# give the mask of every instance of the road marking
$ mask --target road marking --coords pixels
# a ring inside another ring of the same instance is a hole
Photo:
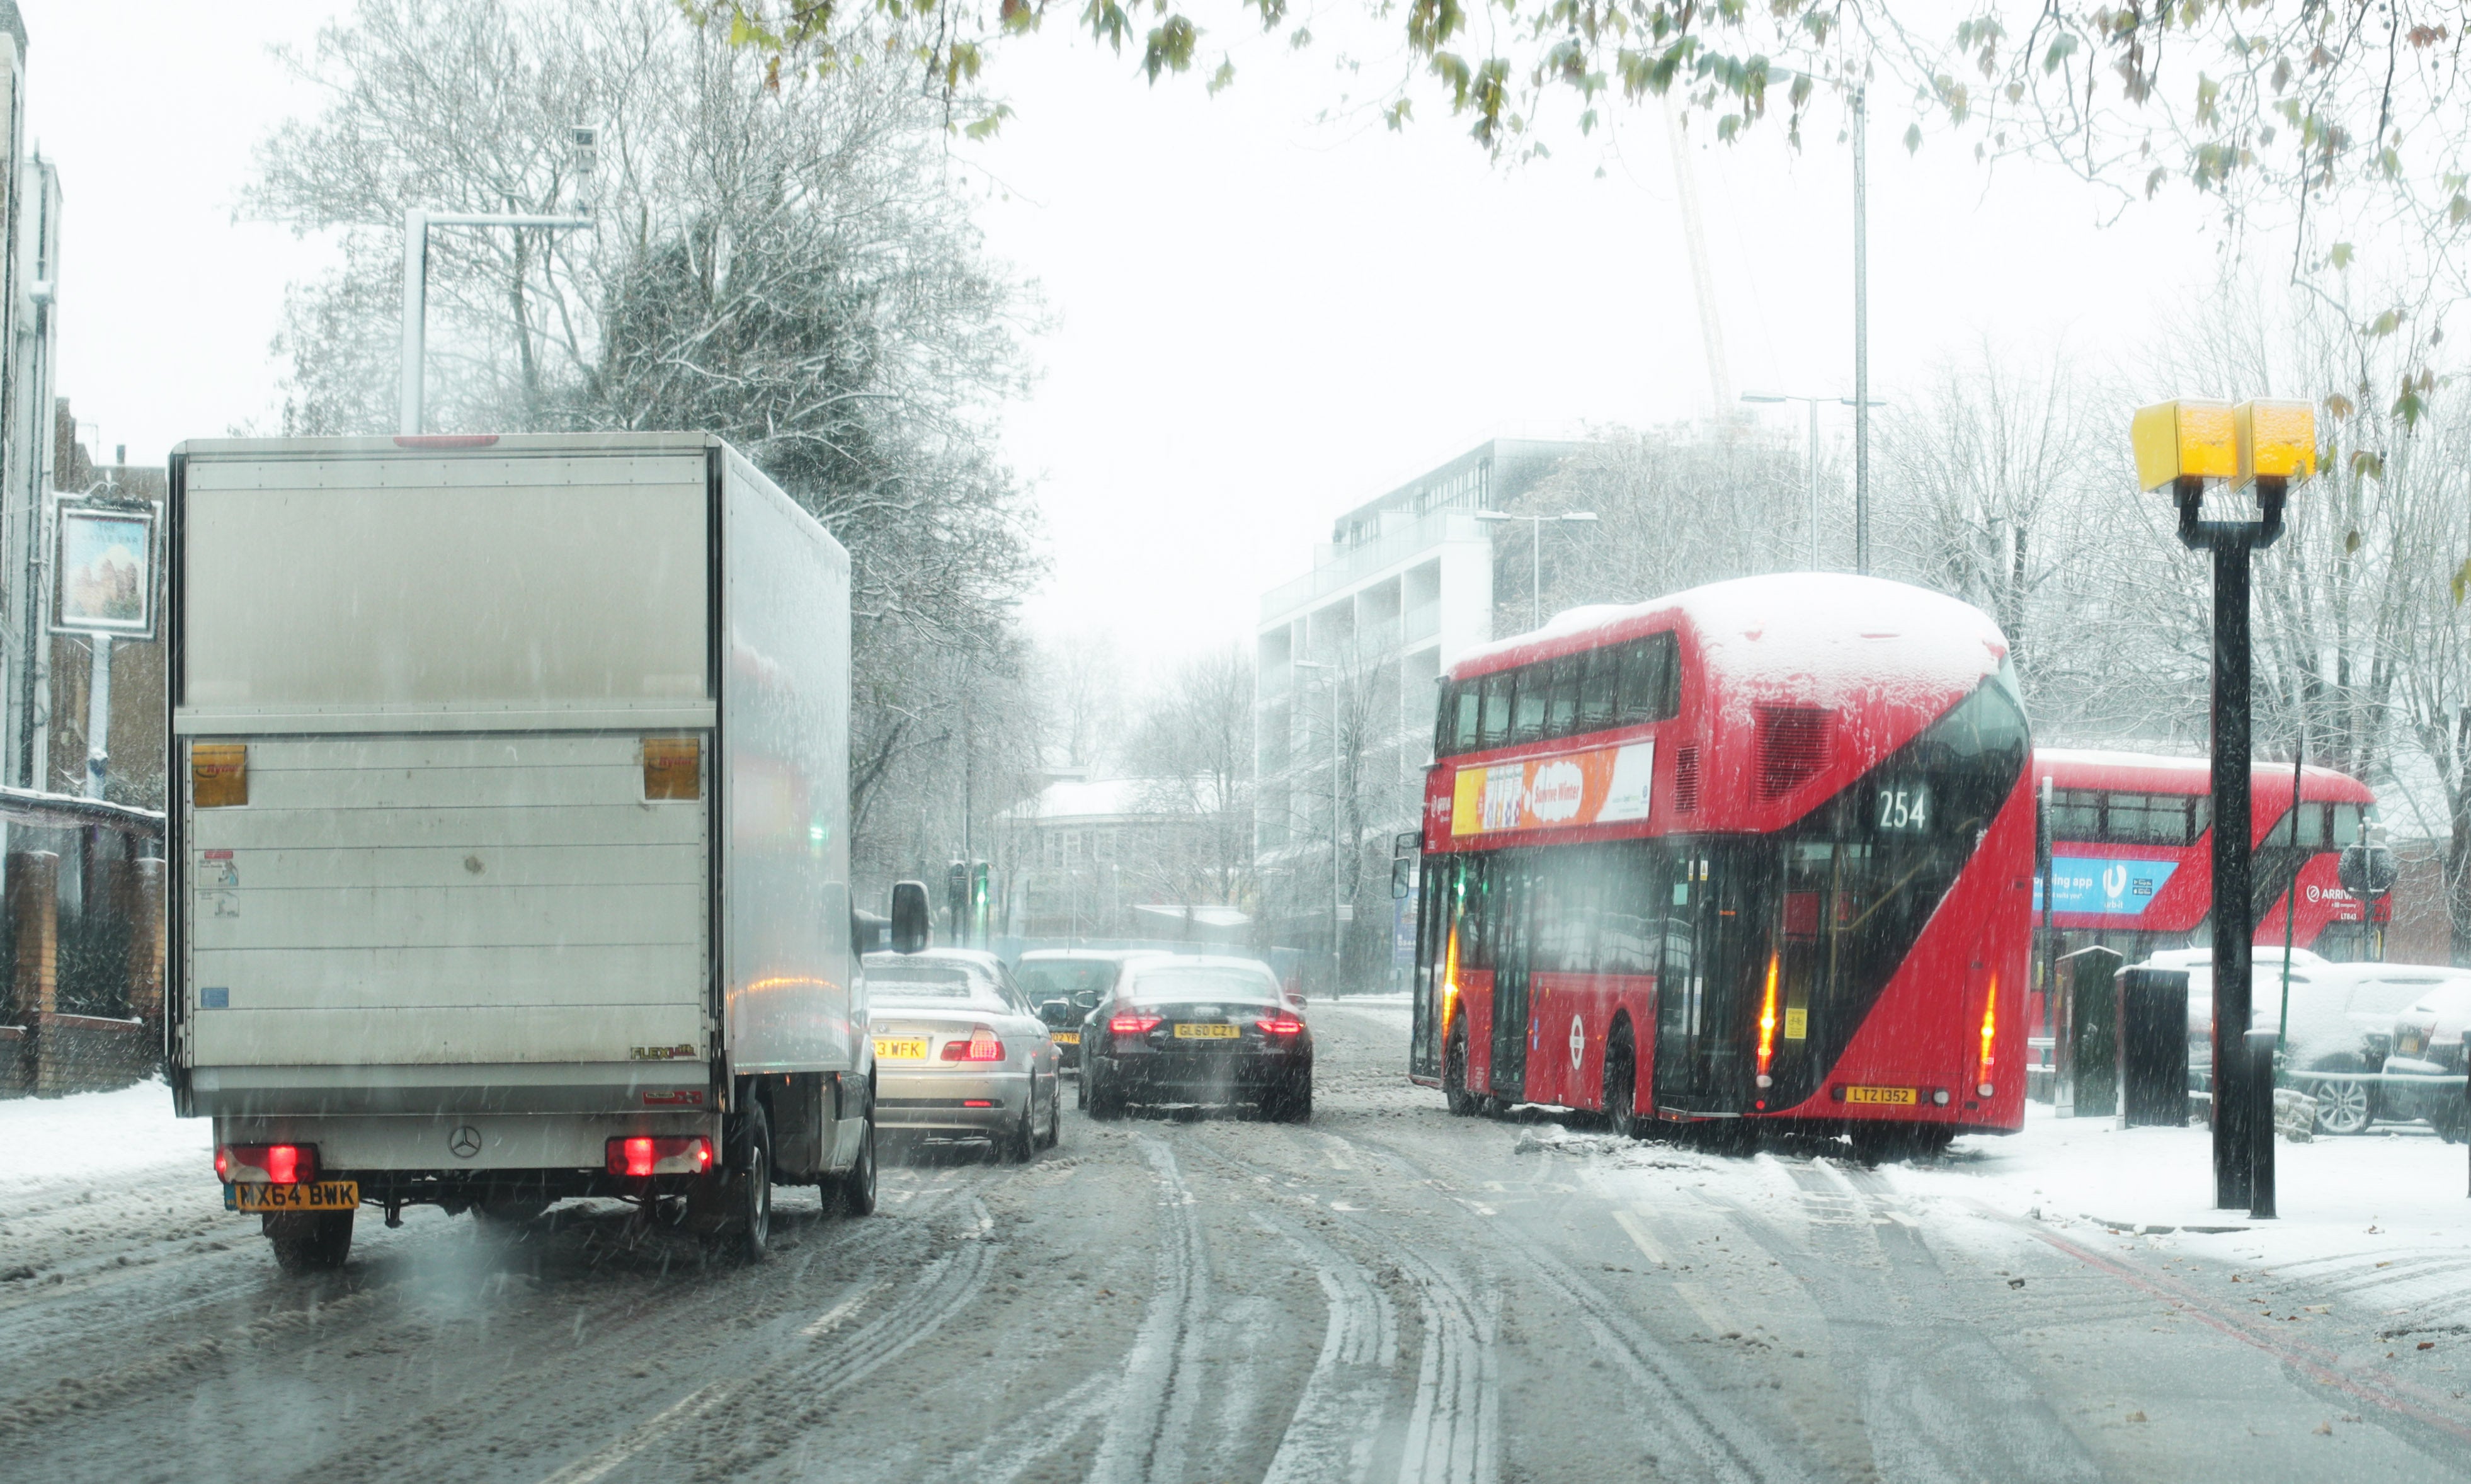
[[[801,1337],[813,1338],[822,1335],[837,1326],[878,1290],[883,1286],[884,1280],[879,1279],[869,1283],[827,1310],[801,1330]]]
[[[1710,1327],[1714,1336],[1739,1332],[1739,1326],[1729,1319],[1701,1285],[1690,1281],[1677,1281],[1672,1285],[1674,1292]]]
[[[737,1384],[735,1378],[713,1381],[690,1394],[600,1451],[549,1476],[542,1484],[593,1484],[680,1426],[701,1415]]]
[[[1650,1260],[1661,1267],[1670,1267],[1670,1260],[1649,1235],[1641,1218],[1630,1211],[1616,1210],[1612,1213],[1614,1218],[1641,1253]]]

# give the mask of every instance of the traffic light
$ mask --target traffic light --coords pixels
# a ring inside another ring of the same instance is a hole
[[[987,947],[991,923],[991,883],[989,863],[981,859],[974,862],[971,869],[970,895],[972,945],[980,948]]]

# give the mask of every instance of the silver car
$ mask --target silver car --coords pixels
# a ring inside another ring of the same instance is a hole
[[[986,1138],[1006,1158],[1024,1162],[1060,1138],[1059,1058],[1047,1029],[995,955],[967,950],[930,949],[912,954],[870,953],[863,957],[876,1062],[878,1120],[880,1128],[953,1138]]]

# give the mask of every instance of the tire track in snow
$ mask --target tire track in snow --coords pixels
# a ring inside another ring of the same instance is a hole
[[[1325,1480],[1362,1484],[1370,1477],[1400,1350],[1396,1310],[1368,1269],[1315,1237],[1258,1212],[1256,1221],[1295,1247],[1314,1269],[1329,1306],[1323,1345],[1265,1472],[1262,1484],[1324,1484]]]
[[[1162,1141],[1144,1136],[1141,1149],[1161,1189],[1158,1283],[1128,1354],[1118,1403],[1110,1408],[1097,1453],[1088,1476],[1092,1484],[1181,1484],[1185,1443],[1198,1401],[1197,1386],[1210,1292],[1207,1244],[1190,1192],[1171,1148]]]
[[[1419,1335],[1418,1379],[1406,1399],[1404,1429],[1397,1444],[1399,1484],[1494,1484],[1499,1469],[1499,1402],[1495,1350],[1500,1295],[1494,1285],[1473,1286],[1450,1260],[1421,1249],[1407,1249],[1353,1213],[1318,1206],[1327,1220],[1391,1263],[1416,1293]],[[1294,1178],[1295,1167],[1265,1166],[1209,1143],[1202,1151],[1245,1175],[1274,1182]],[[1308,1431],[1298,1448],[1316,1447],[1311,1429],[1323,1425],[1308,1419]],[[1306,1148],[1301,1131],[1287,1130],[1282,1136]],[[1378,1459],[1379,1439],[1366,1452],[1368,1468]],[[1397,1378],[1384,1376],[1385,1389],[1398,1390]],[[1324,1144],[1340,1141],[1320,1133]],[[1346,1322],[1334,1312],[1331,1326]]]
[[[1808,1216],[1806,1244],[1784,1239],[1771,1221],[1737,1204],[1726,1203],[1738,1224],[1810,1292],[1832,1336],[1831,1347],[1856,1380],[1864,1433],[1880,1475],[1923,1484],[1965,1484],[1989,1477],[2031,1477],[2059,1484],[2091,1484],[2104,1476],[2102,1468],[2032,1385],[1969,1321],[1952,1311],[1940,1312],[1946,1276],[1874,1172],[1849,1173],[1824,1158],[1803,1163],[1780,1163]],[[1980,1425],[1985,1416],[2005,1419],[1998,1429]]]
[[[826,1402],[866,1379],[930,1336],[977,1300],[993,1265],[992,1218],[982,1201],[973,1197],[969,1204],[970,1223],[949,1249],[930,1260],[905,1292],[861,1325],[843,1324],[812,1336],[810,1343],[831,1339],[830,1353],[819,1361],[770,1368],[737,1387],[718,1409],[710,1429],[716,1450],[696,1457],[692,1477],[706,1480],[732,1477],[812,1438],[813,1429],[829,1419]]]
[[[1811,1475],[1735,1408],[1717,1400],[1676,1354],[1655,1338],[1627,1307],[1608,1296],[1536,1241],[1512,1236],[1496,1221],[1476,1218],[1471,1228],[1525,1280],[1578,1313],[1586,1330],[1630,1380],[1631,1416],[1653,1458],[1658,1476],[1705,1480],[1711,1484],[1798,1484]],[[1377,1140],[1343,1135],[1371,1163],[1392,1166],[1399,1176],[1432,1189],[1442,1184],[1411,1157]],[[1481,1335],[1489,1365],[1493,1335],[1488,1328]]]

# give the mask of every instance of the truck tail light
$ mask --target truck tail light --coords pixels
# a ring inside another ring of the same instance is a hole
[[[193,742],[190,747],[193,807],[201,808],[246,806],[248,801],[246,743]]]
[[[702,1136],[658,1137],[638,1136],[608,1139],[606,1146],[606,1170],[613,1175],[640,1178],[668,1174],[700,1174],[709,1170],[714,1163],[712,1142]]]
[[[642,742],[645,793],[646,800],[693,800],[700,798],[699,739],[693,737],[647,737]]]
[[[956,1039],[946,1042],[940,1052],[941,1059],[950,1062],[986,1063],[1003,1061],[1005,1054],[1003,1044],[989,1026],[979,1025],[974,1027],[967,1041]]]
[[[314,1182],[318,1170],[317,1146],[313,1144],[272,1143],[265,1144],[217,1145],[213,1163],[218,1177],[225,1183],[287,1185]]]

